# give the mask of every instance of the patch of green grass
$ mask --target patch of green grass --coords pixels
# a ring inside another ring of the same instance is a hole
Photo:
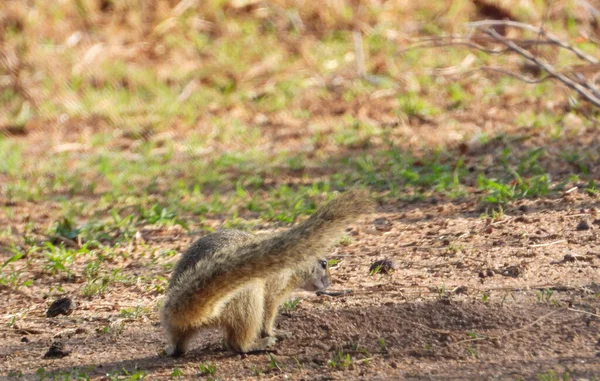
[[[489,302],[490,294],[489,292],[484,292],[482,295],[481,299],[482,303],[487,303]]]
[[[548,370],[548,371],[541,373],[537,374],[536,376],[537,380],[542,381],[568,381],[572,379],[569,372],[567,371],[562,372],[558,372],[554,370]]]
[[[25,252],[23,249],[13,245],[9,250],[13,255],[0,264],[0,285],[8,286],[17,289],[21,287],[27,287],[33,285],[33,279],[28,279],[22,280],[23,276],[28,273],[23,271],[30,263],[29,255],[33,254],[37,248],[33,248]],[[14,269],[14,264],[23,259],[25,259],[25,265],[20,269]]]
[[[478,356],[476,348],[475,348],[472,346],[467,346],[466,348],[465,346],[465,351],[470,358],[476,359]]]
[[[345,246],[349,246],[352,242],[352,237],[348,235],[343,235],[338,241],[340,245]]]
[[[198,375],[204,376],[208,375],[212,375],[216,373],[217,368],[215,364],[211,363],[199,363],[198,365],[199,371]]]
[[[86,284],[82,287],[81,291],[81,295],[86,298],[90,298],[97,295],[102,295],[107,291],[109,284],[109,279],[104,277],[100,278],[91,278],[87,280]]]
[[[63,217],[60,221],[55,222],[55,223],[51,229],[51,234],[52,234],[60,238],[66,238],[70,240],[74,239],[79,235],[80,229],[76,227],[75,221],[72,216]]]
[[[282,371],[282,365],[279,364],[279,363],[273,354],[269,353],[268,352],[269,360],[268,369],[271,370],[278,369],[276,370]]]
[[[44,368],[40,367],[36,371],[37,380],[50,380],[71,381],[69,380],[78,381],[88,381],[92,379],[88,373],[92,372],[91,369],[82,370],[80,369],[75,369],[70,371],[52,372],[47,372]],[[13,375],[14,378],[18,376]]]
[[[125,369],[121,371],[113,371],[106,374],[107,381],[134,381],[141,380],[145,379],[148,375],[148,371],[142,370],[136,368],[136,369],[129,371]]]
[[[103,264],[103,259],[102,257],[97,260],[88,264],[85,270],[86,282],[81,289],[81,293],[83,297],[90,298],[94,296],[101,295],[107,292],[110,286],[117,284],[134,284],[138,278],[134,276],[129,276],[122,274],[122,269],[118,268],[109,271],[105,270],[100,272],[100,268]],[[142,311],[138,311],[140,314]]]
[[[185,375],[184,371],[177,367],[174,367],[171,373],[171,378],[179,378]]]
[[[328,260],[328,267],[332,267],[337,266],[340,262],[340,260],[338,259],[330,259],[332,260]]]
[[[409,92],[399,97],[399,111],[403,114],[409,117],[413,117],[424,118],[440,114],[440,110],[428,102],[426,98],[422,97],[415,93],[411,93]]]
[[[284,313],[289,313],[294,310],[296,310],[298,305],[301,300],[300,298],[294,298],[283,303],[281,307],[281,311]]]
[[[463,108],[471,101],[472,97],[464,88],[460,83],[453,83],[448,86],[447,90],[449,95],[450,105],[448,106],[452,109]]]
[[[586,192],[592,195],[594,195],[598,193],[598,190],[596,182],[592,179],[588,182],[588,183],[586,187],[584,188]]]
[[[589,164],[586,163],[586,158],[582,157],[581,153],[574,151],[566,151],[561,154],[561,158],[565,160],[566,162],[570,164],[580,173],[584,175],[589,175]]]
[[[121,309],[120,314],[120,316],[125,318],[132,319],[138,319],[144,316],[147,316],[150,312],[149,308],[140,306],[135,306],[137,307],[130,307]]]
[[[71,266],[79,253],[77,250],[68,248],[61,244],[57,246],[50,242],[45,242],[43,248],[41,249],[41,253],[45,258],[45,262],[43,266],[44,271],[50,274],[64,273],[69,276],[71,276],[73,272]]]
[[[557,300],[553,298],[554,292],[552,289],[543,289],[539,290],[536,290],[535,293],[538,303],[547,304],[557,304]]]
[[[17,289],[21,287],[28,287],[33,285],[33,279],[21,279],[26,276],[27,272],[22,269],[16,269],[10,264],[23,258],[25,254],[23,252],[13,248],[12,252],[15,253],[0,266],[0,285],[8,286],[14,288],[12,289]],[[25,268],[30,263],[28,259]]]
[[[177,214],[173,211],[171,211],[167,208],[162,207],[155,203],[150,209],[139,209],[138,212],[139,217],[139,221],[148,224],[155,224],[161,226],[168,226],[179,225],[183,227],[188,230],[187,226],[184,222],[177,218]]]
[[[10,140],[4,137],[4,135],[0,133],[0,174],[5,174],[14,176],[19,174],[22,167],[22,149],[18,142],[13,140]]]
[[[478,189],[480,190],[487,191],[487,193],[482,199],[482,201],[493,204],[500,204],[504,205],[515,198],[515,192],[514,185],[504,184],[493,179],[488,179],[483,175],[478,176]]]
[[[261,368],[255,365],[252,365],[251,367],[252,373],[254,376],[258,378],[259,377],[263,374],[263,372]]]
[[[450,294],[446,288],[445,284],[441,286],[435,286],[434,289],[437,295],[438,300],[442,300],[447,298],[451,295]]]
[[[387,345],[385,340],[383,337],[379,337],[381,338],[378,338],[377,343],[381,351],[386,352],[388,351]]]
[[[334,354],[334,356],[328,361],[327,365],[332,368],[345,368],[349,367],[352,363],[352,359],[349,353],[344,353],[343,351],[339,351]]]

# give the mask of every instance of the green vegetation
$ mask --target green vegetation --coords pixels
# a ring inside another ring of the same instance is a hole
[[[343,351],[339,351],[334,354],[333,358],[329,360],[327,364],[331,367],[334,368],[345,368],[349,367],[352,363],[352,359],[350,355],[351,354],[345,353]]]
[[[281,309],[281,312],[286,313],[288,313],[296,309],[301,299],[299,298],[294,298],[283,303],[283,304],[280,309]]]
[[[199,371],[198,375],[211,375],[215,373],[217,369],[215,364],[207,363],[208,364],[199,363],[198,365]]]

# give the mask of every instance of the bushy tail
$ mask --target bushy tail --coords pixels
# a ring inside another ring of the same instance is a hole
[[[362,214],[371,212],[374,208],[375,204],[366,191],[353,190],[344,193],[315,212],[309,219],[285,232],[249,243],[240,247],[234,247],[212,257],[210,261],[200,261],[169,290],[163,309],[163,318],[180,326],[190,325],[197,326],[207,323],[223,302],[226,302],[233,293],[248,282],[274,274],[288,268],[296,268],[310,259],[321,257],[346,226]]]

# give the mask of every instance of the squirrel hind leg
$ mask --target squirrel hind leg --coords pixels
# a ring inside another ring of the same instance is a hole
[[[198,330],[192,329],[183,330],[175,328],[171,328],[168,332],[169,340],[170,344],[166,350],[167,355],[171,357],[180,357],[186,354],[189,348],[191,341],[197,334]]]
[[[264,309],[264,284],[256,283],[249,287],[243,290],[230,301],[224,311],[221,317],[221,325],[224,329],[225,333],[225,344],[231,350],[242,353],[265,349],[276,342],[275,337],[264,338],[260,339],[260,334],[263,323]]]

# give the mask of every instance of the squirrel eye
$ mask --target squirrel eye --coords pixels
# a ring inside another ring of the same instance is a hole
[[[320,260],[321,267],[324,269],[328,268],[327,267],[327,261],[323,260],[321,262]]]

